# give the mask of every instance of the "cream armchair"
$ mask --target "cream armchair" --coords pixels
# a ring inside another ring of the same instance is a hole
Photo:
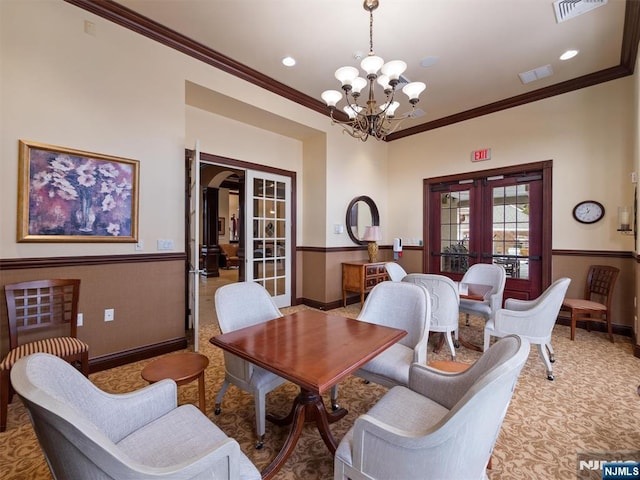
[[[409,479],[486,479],[486,468],[510,401],[516,381],[529,353],[529,342],[516,336],[509,336],[499,341],[481,356],[479,360],[464,372],[454,374],[442,372],[423,365],[412,364],[408,388],[399,386],[391,389],[365,414],[359,417],[340,443],[335,455],[334,480]]]
[[[459,283],[473,283],[493,286],[490,294],[482,301],[461,298],[459,308],[461,313],[467,314],[467,326],[469,323],[468,315],[476,315],[482,317],[485,321],[490,319],[500,307],[502,309],[503,297],[506,281],[506,272],[503,266],[495,264],[486,264],[480,263],[470,266]]]
[[[554,356],[554,351],[551,344],[551,335],[563,301],[570,282],[570,278],[562,278],[557,280],[542,293],[538,298],[528,301],[513,299],[506,299],[505,308],[497,311],[494,318],[487,321],[484,331],[484,350],[488,348],[491,337],[502,337],[508,335],[515,334],[527,339],[532,344],[537,345],[539,354],[547,369],[547,377],[549,381],[554,379],[551,363],[555,361]]]
[[[385,265],[385,269],[391,281],[403,281],[401,280],[408,275],[405,269],[397,263],[393,262],[386,262]]]
[[[427,346],[431,314],[431,305],[430,294],[424,286],[403,282],[389,282],[378,283],[370,293],[359,315],[358,320],[405,330],[409,333],[395,344],[358,369],[354,374],[366,380],[371,381],[389,388],[398,385],[408,385],[410,365],[414,362],[425,364],[427,359]]]
[[[129,480],[160,479],[260,479],[260,473],[241,451],[237,442],[227,436],[193,405],[177,406],[177,388],[174,380],[165,380],[130,393],[116,395],[103,392],[67,362],[51,354],[37,353],[21,359],[12,368],[11,377],[12,384],[28,410],[39,442],[54,479],[107,479]]]
[[[217,289],[214,296],[215,308],[219,326],[222,333],[226,333],[268,321],[283,316],[265,288],[257,283],[253,282],[238,282],[222,286]],[[216,397],[214,414],[219,415],[223,398],[229,385],[232,384],[254,395],[257,437],[256,449],[262,448],[265,434],[266,412],[266,394],[285,382],[284,378],[251,363],[237,356],[225,351],[224,355],[225,367],[225,378],[222,386]]]

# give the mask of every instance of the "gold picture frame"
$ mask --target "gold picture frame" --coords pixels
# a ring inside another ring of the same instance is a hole
[[[89,152],[29,141],[19,140],[17,242],[123,242],[136,243],[138,239],[138,229],[139,161],[130,159]]]

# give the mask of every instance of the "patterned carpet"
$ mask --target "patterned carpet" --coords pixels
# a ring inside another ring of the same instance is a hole
[[[568,327],[556,326],[553,338],[557,361],[554,365],[555,381],[546,380],[545,369],[534,347],[520,377],[494,451],[491,470],[487,472],[490,480],[601,478],[598,476],[577,477],[578,454],[588,452],[624,452],[640,450],[640,397],[636,391],[640,382],[640,359],[633,357],[630,339],[616,335],[614,345],[601,333],[578,330],[575,343],[570,341]],[[211,358],[206,373],[207,412],[212,421],[230,436],[238,440],[242,449],[261,470],[275,457],[286,438],[287,428],[267,423],[265,446],[260,452],[253,447],[255,439],[252,397],[232,385],[226,393],[220,416],[213,415],[214,399],[224,377],[221,351],[207,341],[218,332],[213,311],[212,283],[205,283],[201,300],[200,352]],[[25,409],[16,396],[9,408],[7,432],[0,433],[0,478],[7,480],[47,480],[52,478],[39,448]],[[324,480],[333,478],[333,459],[313,426],[306,426],[296,450],[276,477],[280,480]],[[356,377],[350,377],[340,385],[340,404],[350,411],[345,418],[331,425],[334,436],[339,441],[358,415],[366,412],[386,390],[382,387],[364,383]],[[141,370],[151,359],[90,375],[90,380],[108,392],[127,392],[147,385],[140,375]],[[267,395],[267,412],[285,415],[298,391],[294,385],[287,383]],[[481,344],[482,322],[474,318],[468,327],[461,321],[461,336],[477,344]],[[197,403],[197,382],[179,388],[179,402]],[[461,347],[457,352],[459,362],[472,363],[480,354]],[[450,358],[446,344],[438,354],[433,353],[434,343],[429,344],[429,360]],[[334,312],[353,318],[359,313],[360,303]],[[282,311],[287,312],[306,307],[292,307]]]

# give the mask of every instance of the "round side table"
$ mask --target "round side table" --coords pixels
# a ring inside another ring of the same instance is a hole
[[[202,412],[206,414],[206,410],[204,379],[204,372],[209,363],[209,358],[199,353],[191,352],[185,352],[165,356],[153,361],[143,368],[141,374],[142,378],[151,384],[167,378],[174,380],[178,386],[184,385],[196,379],[198,380],[199,402],[199,406]]]

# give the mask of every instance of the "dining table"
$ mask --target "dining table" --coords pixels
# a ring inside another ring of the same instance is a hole
[[[268,420],[278,425],[291,425],[286,441],[278,454],[261,473],[263,479],[272,479],[294,450],[305,423],[315,423],[320,435],[331,454],[335,454],[337,443],[329,428],[329,424],[336,422],[347,414],[347,409],[341,408],[328,412],[321,395],[406,335],[404,330],[378,325],[312,309],[303,309],[262,323],[212,337],[209,342],[222,349],[289,380],[300,387],[300,391],[294,400],[289,414],[283,418],[267,415]]]

